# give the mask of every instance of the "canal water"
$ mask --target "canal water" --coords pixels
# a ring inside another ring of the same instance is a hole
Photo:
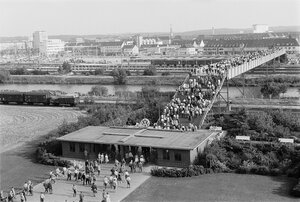
[[[66,85],[59,84],[55,85],[51,84],[0,84],[0,91],[5,90],[14,90],[21,91],[25,92],[35,90],[57,90],[65,92],[69,94],[73,94],[77,92],[83,94],[87,94],[91,89],[95,85],[91,85],[65,84]],[[125,91],[136,92],[141,90],[143,86],[139,85],[100,85],[108,89],[108,94],[113,95],[119,91]],[[250,98],[261,98],[260,87],[245,87],[245,97]],[[232,98],[242,97],[241,90],[242,92],[242,87],[236,88],[238,87],[229,87],[229,96],[232,100]],[[297,87],[290,87],[284,95],[281,96],[288,97],[300,97],[300,93]],[[157,86],[161,92],[175,91],[178,86]],[[221,92],[226,97],[226,87],[224,87]]]

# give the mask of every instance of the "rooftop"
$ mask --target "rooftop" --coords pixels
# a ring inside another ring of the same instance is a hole
[[[199,130],[192,132],[186,132],[167,130],[163,130],[148,128],[143,128],[129,127],[121,128],[115,127],[93,126],[89,126],[61,137],[57,139],[61,141],[75,142],[79,142],[101,144],[114,144],[134,146],[139,146],[159,148],[191,150],[195,148],[200,144],[206,139],[218,132],[214,131],[204,130]]]

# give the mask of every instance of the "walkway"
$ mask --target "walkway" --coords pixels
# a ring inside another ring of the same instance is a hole
[[[100,202],[102,199],[102,192],[104,187],[103,184],[103,180],[104,176],[110,176],[110,169],[114,166],[111,164],[103,164],[101,168],[101,173],[99,177],[97,176],[96,184],[98,189],[98,192],[94,198],[89,184],[88,186],[82,185],[82,181],[75,182],[72,175],[72,181],[66,181],[66,177],[62,177],[56,181],[53,185],[53,194],[45,194],[45,201],[58,202],[73,202],[79,201],[79,193],[82,191],[84,195],[84,201],[93,202]],[[117,190],[115,191],[109,188],[107,190],[109,193],[112,202],[118,202],[122,200],[138,187],[150,177],[150,172],[151,166],[147,166],[142,173],[136,172],[138,173],[130,173],[131,181],[131,188],[127,188],[126,182],[124,182],[118,186]],[[27,201],[34,202],[39,202],[40,193],[45,191],[42,182],[34,187],[34,196],[27,196]],[[75,184],[77,187],[77,197],[73,197],[72,185]],[[127,170],[131,170],[128,168],[127,166]]]

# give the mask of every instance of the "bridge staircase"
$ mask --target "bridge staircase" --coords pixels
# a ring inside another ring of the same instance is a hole
[[[235,77],[253,69],[280,56],[285,54],[285,50],[279,50],[275,52],[270,54],[242,64],[234,67],[230,67],[222,76],[221,74],[221,80],[219,85],[215,91],[215,93],[209,101],[209,105],[207,105],[204,109],[203,107],[203,111],[201,115],[195,116],[193,118],[185,116],[182,113],[179,117],[179,124],[183,126],[187,126],[187,127],[191,124],[192,124],[198,128],[200,128],[204,126],[206,118],[212,114],[209,113],[211,110],[221,90],[226,79],[229,80]],[[185,79],[182,85],[183,86],[184,84],[188,84],[190,80],[196,78],[200,76],[204,77],[211,76],[211,74],[207,74],[197,75],[189,74]],[[175,99],[178,98],[182,101],[187,99],[188,95],[178,90],[177,90],[173,98]],[[200,86],[205,88],[201,88],[202,92],[209,91],[208,87],[202,86]]]

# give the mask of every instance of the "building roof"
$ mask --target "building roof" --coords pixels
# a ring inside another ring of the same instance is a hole
[[[205,47],[246,47],[250,48],[263,47],[282,46],[299,46],[299,44],[295,38],[269,38],[267,39],[249,39],[239,40],[225,39],[227,40],[222,39],[206,40],[204,41],[205,45]]]
[[[134,48],[136,46],[134,45],[125,45],[124,44],[123,49],[130,49],[130,50]]]
[[[187,150],[191,150],[195,148],[208,138],[218,133],[217,131],[203,130],[199,130],[192,132],[186,132],[167,130],[152,129],[148,128],[146,129],[134,127],[119,128],[115,127],[93,126],[89,126],[61,137],[57,139],[61,141],[74,142],[90,143],[101,144],[115,144],[133,146],[151,147],[156,148],[176,149]]]
[[[101,46],[122,46],[123,42],[124,41],[112,41],[108,42],[101,42]]]
[[[171,38],[168,36],[158,36],[158,39],[161,40],[169,40]]]

